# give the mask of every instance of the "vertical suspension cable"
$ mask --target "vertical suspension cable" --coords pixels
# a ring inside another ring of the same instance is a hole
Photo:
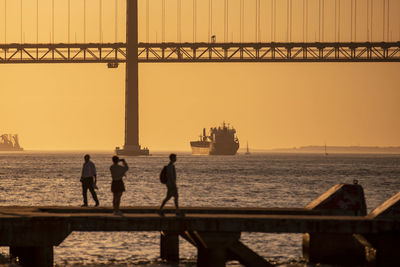
[[[354,8],[354,40],[356,43],[357,39],[357,2],[359,1],[355,0],[353,1],[355,1]]]
[[[239,37],[240,35],[240,42],[243,42],[242,30],[243,28],[243,1],[245,0],[240,0],[240,6],[239,10],[240,14],[239,17],[240,15],[240,21],[239,25],[240,31]]]
[[[337,31],[337,0],[335,0],[335,13],[334,28],[334,40],[336,43]]]
[[[273,14],[274,0],[271,0],[271,17],[270,15],[271,19],[271,43],[272,43],[274,39],[273,36]]]
[[[354,13],[353,8],[353,0],[351,0],[350,5],[351,3],[351,20],[350,35],[350,40],[352,43],[353,39],[353,11]]]
[[[83,42],[86,43],[86,0],[83,0],[83,11],[84,15],[83,24]]]
[[[115,33],[114,31],[115,35],[115,43],[117,43],[118,39],[118,0],[115,0]]]
[[[38,45],[39,41],[39,0],[36,0],[36,42]]]
[[[146,0],[146,42],[149,43],[149,0]]]
[[[274,39],[274,43],[276,40],[276,0],[272,0],[274,1],[274,8],[273,12],[274,16],[273,15],[274,23],[274,35],[273,33],[274,37],[273,35]]]
[[[309,14],[308,16],[309,12],[309,5],[308,0],[304,0],[306,1],[305,18],[306,16],[305,25],[306,23],[305,28],[305,42],[308,42],[308,28]]]
[[[179,44],[181,41],[181,0],[177,0],[177,37]]]
[[[162,43],[166,42],[165,41],[165,18],[166,14],[165,9],[165,1],[167,0],[162,0]]]
[[[367,42],[371,41],[369,39],[369,34],[370,28],[369,30],[370,24],[369,20],[370,18],[370,11],[369,0],[366,0],[367,9],[366,20],[367,27],[366,32],[366,38]]]
[[[258,42],[261,42],[261,0],[258,0]]]
[[[54,31],[55,24],[54,26],[55,22],[55,5],[54,0],[52,0],[52,28],[51,39],[53,44],[55,40],[54,36],[55,38],[55,29]]]
[[[256,42],[259,42],[260,38],[260,0],[256,0]]]
[[[391,41],[392,40],[391,36],[392,37],[390,33],[390,0],[388,0],[387,3],[387,41]]]
[[[293,10],[292,5],[293,7],[293,2],[294,1],[290,0],[290,42],[292,42],[292,35],[293,19]]]
[[[321,0],[319,0],[318,5],[318,13],[319,11],[318,15],[319,13],[318,18],[318,37],[319,35],[318,39],[320,43],[321,41]]]
[[[383,40],[381,41],[385,41],[385,32],[386,32],[385,28],[386,18],[385,20],[386,12],[386,0],[383,0]]]
[[[209,40],[211,43],[211,38],[213,34],[213,5],[212,0],[209,0]]]
[[[373,0],[371,0],[370,5],[371,3],[371,13],[370,24],[371,22],[370,27],[370,40],[372,43],[373,39]]]
[[[224,0],[224,42],[227,42],[227,0]]]
[[[7,11],[6,13],[7,9],[7,0],[4,0],[4,42],[6,45],[7,41]]]
[[[99,0],[99,42],[102,43],[102,0]]]
[[[20,0],[20,41],[22,45],[23,42],[23,4],[22,0]]]
[[[322,27],[321,25],[322,29],[322,42],[324,42],[325,38],[325,33],[324,35],[325,29],[325,1],[323,0],[322,2],[321,11]]]
[[[341,36],[341,0],[338,0],[338,25],[337,42],[340,42]]]
[[[303,13],[302,18],[303,20],[302,25],[303,23],[302,28],[302,39],[304,44],[305,40],[305,0],[303,0],[302,3],[302,10],[303,8],[302,13]]]
[[[69,44],[70,42],[70,16],[71,18],[70,13],[71,15],[70,10],[70,6],[71,6],[70,4],[70,0],[68,0],[68,27],[67,32],[68,36],[67,39]]]
[[[287,12],[285,13],[287,13],[286,16],[287,21],[286,30],[286,41],[289,42],[289,12],[290,14],[289,9],[289,1],[291,0],[287,0],[286,3]]]
[[[193,43],[197,42],[196,41],[197,25],[197,0],[193,0]]]

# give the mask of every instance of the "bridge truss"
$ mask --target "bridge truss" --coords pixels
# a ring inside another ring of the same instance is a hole
[[[143,63],[160,62],[185,62],[189,63],[204,62],[400,62],[400,42],[390,42],[372,43],[365,42],[361,43],[138,43],[138,61]],[[77,44],[61,44],[0,44],[0,64],[15,63],[107,63],[116,65],[126,61],[126,43],[99,43]]]

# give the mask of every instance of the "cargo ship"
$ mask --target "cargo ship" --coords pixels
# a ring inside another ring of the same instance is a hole
[[[0,135],[0,151],[22,151],[23,149],[21,146],[20,148],[18,136],[16,133],[15,135],[9,134],[4,134]]]
[[[190,143],[193,155],[235,155],[239,147],[239,141],[235,134],[236,134],[236,130],[228,125],[224,123],[219,127],[210,128],[209,136],[206,133],[206,128],[203,129],[203,133],[200,137],[200,141],[191,141]]]

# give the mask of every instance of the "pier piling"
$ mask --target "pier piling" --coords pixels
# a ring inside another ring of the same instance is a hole
[[[161,231],[160,238],[160,258],[163,260],[170,262],[178,262],[179,260],[179,234],[175,232],[167,231]]]
[[[365,262],[365,247],[351,234],[325,233],[307,233],[303,235],[303,256],[308,262],[317,263],[340,264],[361,264]],[[306,208],[320,211],[325,215],[361,216],[366,216],[366,204],[363,189],[359,184],[339,184],[334,186],[315,200],[310,203]]]

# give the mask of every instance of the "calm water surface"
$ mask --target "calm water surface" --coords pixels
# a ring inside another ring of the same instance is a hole
[[[400,155],[333,155],[326,156],[314,154],[260,154],[228,156],[193,156],[189,154],[178,154],[177,169],[180,204],[184,206],[268,207],[303,207],[337,183],[351,183],[356,178],[364,188],[369,212],[400,190]],[[75,206],[82,204],[81,185],[79,181],[84,153],[43,153],[26,152],[22,153],[0,153],[0,205],[52,205]],[[98,265],[126,266],[133,265],[165,266],[159,260],[159,232],[98,232],[94,233],[74,232],[61,245],[55,248],[55,263],[60,266],[69,265],[91,266]],[[165,186],[161,185],[158,178],[161,167],[168,163],[167,154],[156,154],[149,157],[127,157],[130,169],[125,180],[127,189],[122,199],[122,206],[133,205],[158,206],[166,192]],[[261,255],[270,260],[282,264],[301,261],[301,234],[272,234],[242,233],[242,241]],[[111,206],[110,177],[111,153],[92,153],[92,160],[96,165],[98,173],[98,194],[101,206]],[[182,266],[192,266],[196,258],[196,249],[181,239],[180,256],[183,260]],[[89,204],[93,204],[89,193]],[[7,248],[3,248],[2,252],[7,252]]]

